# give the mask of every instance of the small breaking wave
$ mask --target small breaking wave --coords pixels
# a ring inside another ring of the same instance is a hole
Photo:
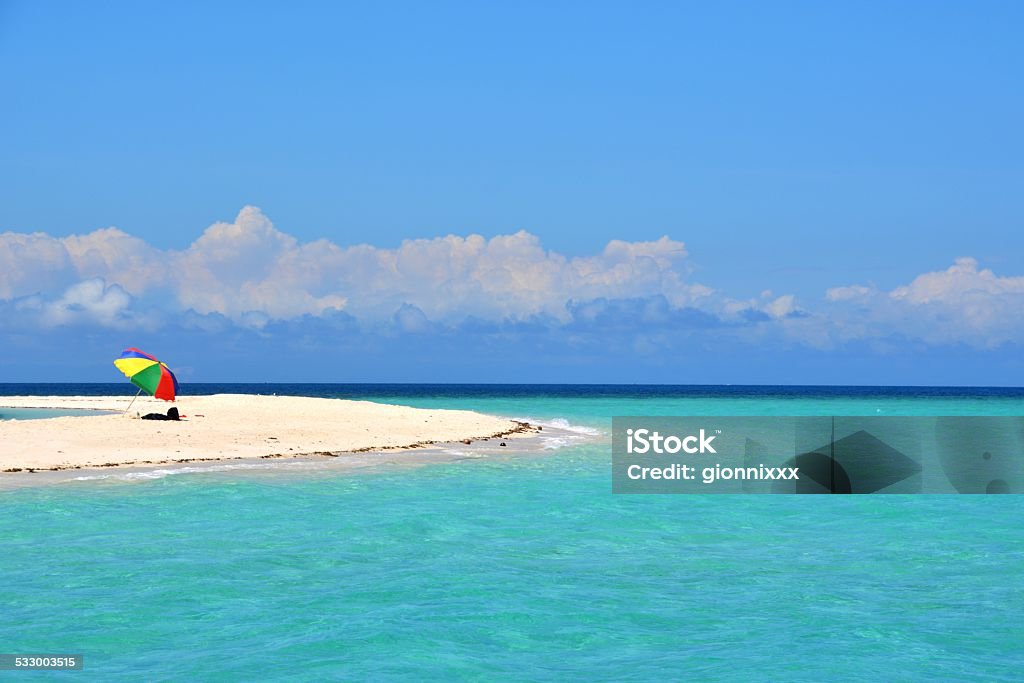
[[[534,421],[541,426],[554,428],[586,436],[600,436],[603,432],[598,429],[581,425],[576,425],[563,418],[555,418],[548,421]]]
[[[536,435],[543,450],[554,450],[572,446],[595,439],[604,435],[603,430],[578,424],[574,424],[563,418],[555,418],[543,420],[529,417],[514,419],[536,425],[545,428]]]

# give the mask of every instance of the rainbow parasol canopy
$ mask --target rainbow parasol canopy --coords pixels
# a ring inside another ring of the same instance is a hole
[[[165,364],[159,361],[154,357],[134,348],[129,348],[124,351],[114,364],[134,385],[156,398],[168,401],[174,401],[178,390],[178,383],[174,375]]]

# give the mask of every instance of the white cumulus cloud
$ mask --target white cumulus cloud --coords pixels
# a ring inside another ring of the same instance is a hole
[[[47,327],[96,322],[108,327],[123,328],[139,325],[139,320],[128,314],[133,299],[125,290],[116,284],[108,286],[102,278],[93,278],[73,285],[63,292],[60,297],[41,306],[41,322]]]
[[[543,314],[567,322],[570,301],[660,295],[676,306],[690,305],[712,294],[709,288],[687,281],[686,246],[667,237],[647,242],[612,241],[597,256],[569,257],[544,249],[537,237],[524,231],[489,239],[476,235],[407,240],[393,250],[366,245],[342,246],[323,239],[305,244],[277,229],[257,207],[244,207],[233,221],[212,224],[187,249],[161,251],[113,227],[67,238],[9,233],[0,236],[0,299],[52,292],[84,279],[101,278],[137,298],[152,294],[170,299],[177,309],[222,315],[251,327],[253,320],[287,319],[342,309],[363,319],[390,320],[403,305],[414,306],[427,320],[453,322],[472,316],[489,320],[520,320]]]
[[[898,334],[932,343],[965,343],[979,347],[993,347],[1009,342],[1024,343],[1024,276],[999,276],[989,269],[982,269],[974,258],[957,258],[953,265],[945,270],[919,274],[908,284],[884,292],[872,286],[856,285],[829,289],[825,298],[836,306],[826,311],[839,338],[866,339]]]

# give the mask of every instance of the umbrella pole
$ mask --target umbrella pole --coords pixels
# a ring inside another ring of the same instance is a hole
[[[140,388],[136,395],[133,398],[128,407],[123,414],[127,414],[135,400],[136,400],[141,393],[142,389]]]

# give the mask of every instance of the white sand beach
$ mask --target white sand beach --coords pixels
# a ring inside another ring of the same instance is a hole
[[[150,398],[138,398],[128,415],[118,414],[59,417],[44,419],[0,421],[0,470],[5,473],[250,458],[329,456],[355,452],[419,448],[435,444],[505,438],[534,431],[534,427],[523,423],[469,411],[423,409],[361,401],[302,397],[221,394],[182,397],[174,404],[185,418],[179,422],[140,420],[137,416],[151,412],[165,413],[171,404]],[[0,397],[0,407],[125,411],[131,397]]]

